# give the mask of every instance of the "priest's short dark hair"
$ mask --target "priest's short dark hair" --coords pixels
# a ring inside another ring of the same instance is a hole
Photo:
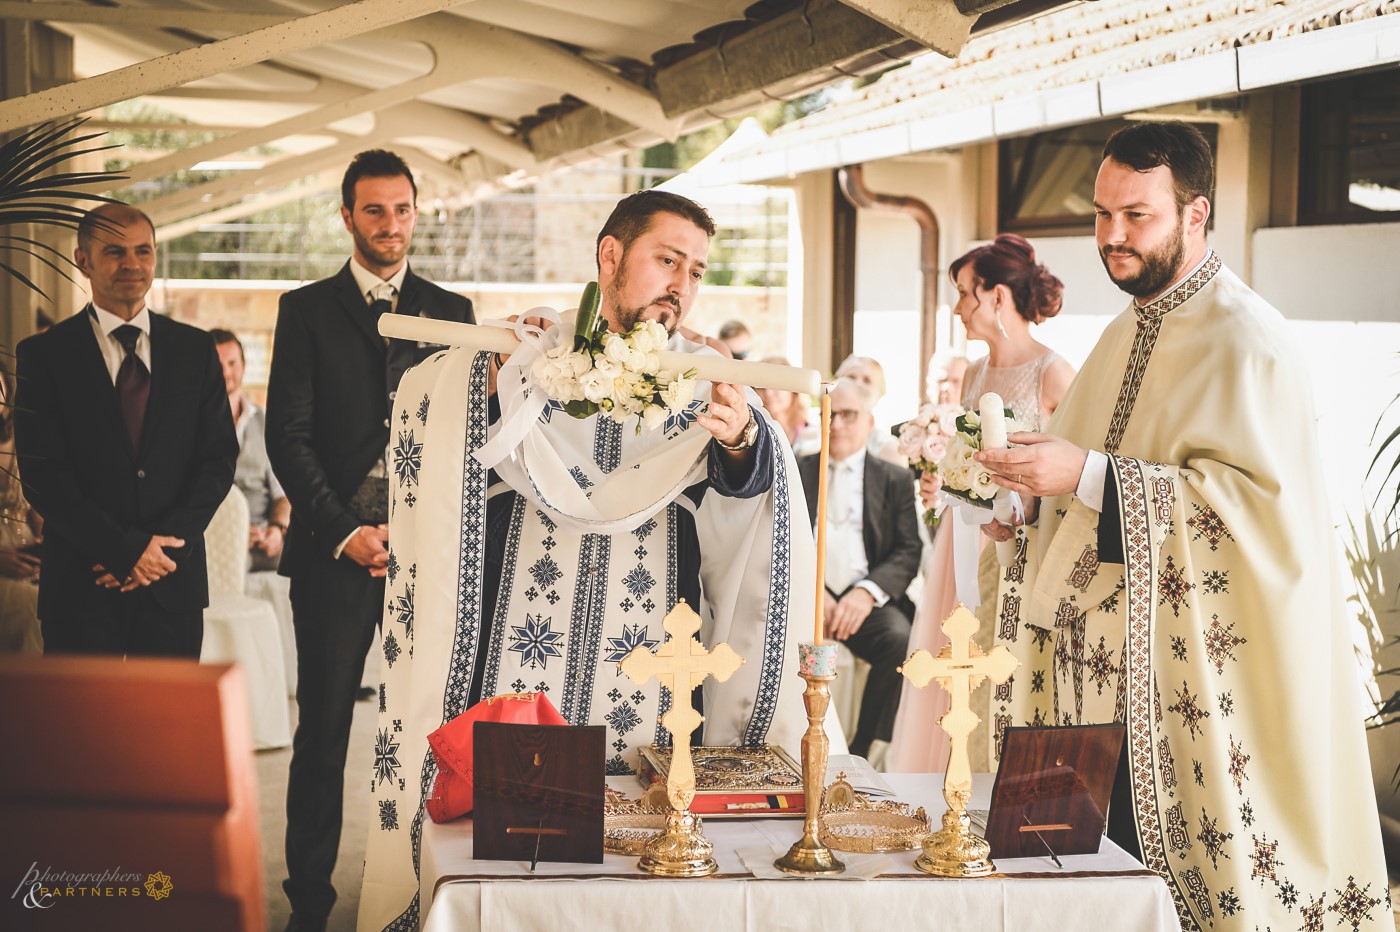
[[[714,221],[704,207],[684,196],[667,191],[652,189],[634,193],[620,200],[600,230],[595,245],[595,251],[605,237],[612,236],[622,244],[624,251],[649,229],[653,217],[659,213],[670,213],[689,221],[704,231],[708,236],[713,237],[716,231]]]
[[[1209,142],[1196,126],[1180,121],[1138,122],[1118,130],[1106,141],[1103,156],[1142,173],[1164,165],[1171,171],[1178,207],[1182,209],[1198,197],[1212,199],[1214,184],[1214,161]]]

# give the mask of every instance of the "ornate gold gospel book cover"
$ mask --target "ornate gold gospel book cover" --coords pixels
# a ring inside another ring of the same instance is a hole
[[[696,794],[691,806],[693,812],[710,817],[802,816],[806,811],[800,767],[780,748],[769,744],[750,747],[694,747],[692,751],[696,780]],[[642,748],[639,778],[644,786],[664,785],[671,761],[672,748],[652,745]]]

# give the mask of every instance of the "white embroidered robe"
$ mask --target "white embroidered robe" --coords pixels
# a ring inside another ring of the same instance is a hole
[[[1390,930],[1387,880],[1362,722],[1361,696],[1317,446],[1319,441],[1306,372],[1280,315],[1211,255],[1197,272],[1146,309],[1130,308],[1109,326],[1045,430],[1087,448],[1107,450],[1117,482],[1126,564],[1098,563],[1098,514],[1070,496],[1042,501],[1038,528],[1021,559],[1006,572],[1000,594],[998,635],[1024,662],[1010,685],[997,689],[998,725],[1123,722],[1127,724],[1134,820],[1146,864],[1166,879],[1186,930]]]
[[[637,747],[657,739],[655,718],[671,701],[653,682],[642,687],[616,675],[612,660],[629,645],[662,641],[661,621],[676,583],[667,574],[665,541],[677,507],[693,507],[681,493],[705,476],[709,435],[694,423],[694,413],[709,395],[702,383],[695,404],[654,431],[634,432],[635,421],[599,428],[600,416],[577,421],[551,405],[509,459],[494,468],[518,494],[497,604],[504,616],[482,604],[488,471],[473,454],[501,429],[487,410],[487,355],[455,350],[434,357],[405,374],[395,406],[389,572],[371,820],[359,920],[360,929],[417,929],[424,906],[418,880],[424,799],[436,774],[426,735],[465,710],[475,667],[485,664],[484,693],[530,691],[542,683],[571,724],[603,724],[609,727],[609,771],[635,768]],[[729,681],[704,683],[704,741],[710,744],[775,743],[796,754],[806,725],[795,645],[810,634],[815,588],[814,545],[792,453],[778,431],[764,416],[759,442],[770,445],[774,470],[769,491],[749,499],[726,498],[709,489],[694,514],[700,553],[702,643],[728,642],[747,662]],[[676,337],[668,349],[713,352]]]

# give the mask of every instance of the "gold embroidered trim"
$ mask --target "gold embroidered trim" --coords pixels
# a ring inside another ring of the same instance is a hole
[[[1117,452],[1130,418],[1165,315],[1185,303],[1213,279],[1223,265],[1213,250],[1197,271],[1172,290],[1147,306],[1135,308],[1138,317],[1137,331],[1105,443],[1105,452],[1112,454]]]

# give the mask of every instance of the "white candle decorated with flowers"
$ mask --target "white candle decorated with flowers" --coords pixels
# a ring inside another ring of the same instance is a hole
[[[982,395],[978,403],[981,428],[981,449],[986,450],[1004,449],[1008,446],[1003,399],[997,393],[989,392]]]

